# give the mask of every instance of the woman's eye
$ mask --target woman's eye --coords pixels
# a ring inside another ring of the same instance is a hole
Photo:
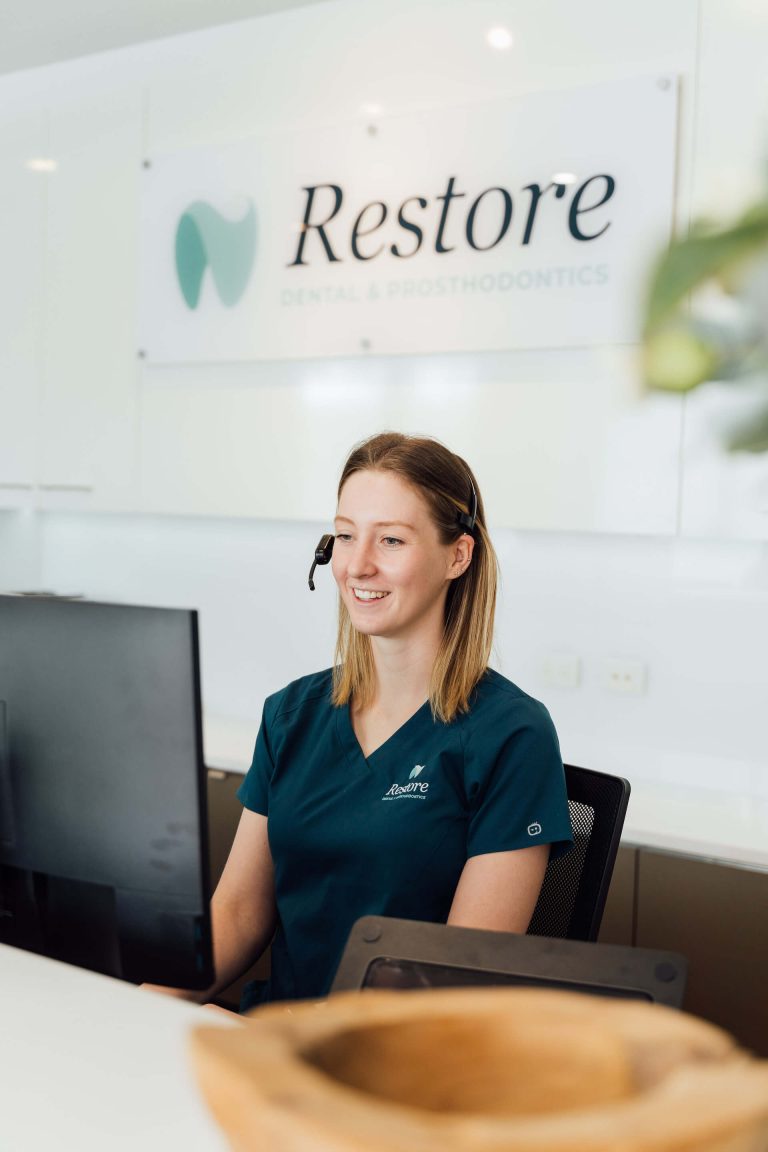
[[[388,536],[383,538],[383,542],[386,546],[391,547],[395,547],[402,544],[404,542],[400,539],[392,536]]]
[[[336,533],[336,541],[344,543],[351,541],[351,534],[347,533]]]

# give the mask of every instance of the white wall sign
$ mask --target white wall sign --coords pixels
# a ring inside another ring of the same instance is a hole
[[[196,150],[154,157],[146,170],[142,231],[141,345],[150,362],[168,362],[264,359],[568,346],[632,342],[638,338],[639,302],[650,256],[668,239],[672,218],[677,86],[671,78],[626,79],[595,87],[390,118],[367,118],[331,128],[245,140],[218,150]]]

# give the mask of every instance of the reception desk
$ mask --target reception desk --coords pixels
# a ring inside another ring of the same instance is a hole
[[[225,1152],[228,1146],[202,1102],[188,1060],[187,1048],[189,1028],[200,1022],[238,1028],[237,1022],[193,1005],[0,944],[0,1148],[5,1152],[168,1152],[169,1148],[192,1152]]]

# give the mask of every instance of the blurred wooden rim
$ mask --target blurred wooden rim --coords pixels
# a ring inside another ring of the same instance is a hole
[[[260,1008],[239,1029],[196,1028],[192,1036],[193,1061],[204,1095],[235,1149],[262,1148],[333,1152],[535,1152],[561,1147],[573,1152],[669,1152],[692,1149],[702,1152],[753,1152],[768,1147],[768,1063],[752,1060],[722,1031],[703,1021],[652,1004],[533,989],[479,989],[417,992],[348,992],[317,1004],[304,1002]]]

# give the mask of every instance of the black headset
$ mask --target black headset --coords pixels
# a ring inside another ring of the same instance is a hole
[[[313,576],[316,566],[328,564],[331,559],[335,537],[331,534],[324,534],[320,539],[315,550],[314,560],[310,569],[308,581],[310,590],[314,592],[315,588],[313,580]]]
[[[477,497],[474,485],[470,476],[469,481],[471,489],[472,498],[471,503],[471,509],[469,514],[461,512],[457,514],[458,521],[468,534],[473,534],[475,527],[477,515]]]
[[[315,549],[314,558],[309,574],[308,581],[310,591],[315,591],[315,585],[313,579],[315,568],[319,565],[327,565],[331,560],[335,538],[333,534],[324,534],[320,539]],[[472,496],[470,513],[465,513],[460,511],[456,514],[458,522],[467,534],[474,534],[477,516],[477,497],[474,485],[470,476],[469,480]]]

